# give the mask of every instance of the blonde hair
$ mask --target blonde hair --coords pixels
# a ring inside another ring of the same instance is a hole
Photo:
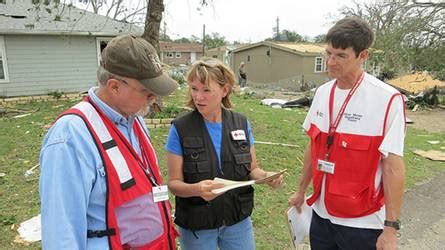
[[[226,96],[222,98],[222,103],[225,108],[232,108],[232,104],[230,100],[230,96],[233,87],[235,83],[235,76],[232,70],[217,59],[204,57],[193,63],[190,69],[187,74],[187,80],[189,83],[196,80],[208,86],[209,86],[211,79],[217,83],[222,87],[226,84],[228,84],[230,88]],[[195,108],[195,106],[191,94],[191,90],[189,89],[187,97],[186,105],[191,108]]]

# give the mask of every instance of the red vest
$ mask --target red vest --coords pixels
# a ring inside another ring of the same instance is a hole
[[[325,160],[327,149],[327,141],[328,133],[321,131],[316,124],[312,123],[307,133],[311,141],[311,155],[312,179],[314,191],[311,197],[306,201],[311,206],[320,196],[323,178],[324,175],[326,179],[325,186],[325,197],[324,201],[326,209],[330,215],[342,218],[352,218],[366,216],[380,210],[384,203],[384,197],[383,186],[381,183],[377,191],[375,187],[375,181],[377,169],[381,160],[381,155],[378,147],[382,144],[386,123],[386,119],[392,102],[395,96],[401,94],[395,94],[389,99],[383,124],[381,125],[382,131],[381,135],[375,136],[360,135],[334,132],[333,136],[334,140],[330,148],[330,152],[328,161],[335,163],[335,170],[333,175],[319,170],[317,165],[319,159]]]
[[[151,174],[147,174],[141,165],[141,161],[132,147],[109,118],[104,115],[101,110],[96,107],[88,97],[81,102],[63,113],[62,115],[72,114],[80,116],[85,122],[96,143],[105,167],[107,180],[106,215],[107,230],[99,232],[99,237],[104,236],[108,237],[110,249],[126,249],[129,247],[121,245],[119,230],[115,213],[115,209],[128,202],[134,199],[152,192],[152,188],[155,184],[162,185],[162,178],[159,170],[155,153],[149,138],[137,118],[133,124],[135,134],[139,141],[141,149],[145,154],[149,164]],[[145,245],[136,249],[151,249],[155,250],[176,249],[175,239],[178,235],[175,229],[172,221],[170,212],[171,208],[169,201],[155,202],[162,216],[163,226],[163,234],[158,238]]]

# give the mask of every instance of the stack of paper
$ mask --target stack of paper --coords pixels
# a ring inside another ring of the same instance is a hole
[[[295,248],[299,245],[307,234],[308,236],[312,217],[312,208],[308,206],[305,201],[301,207],[301,213],[298,213],[297,209],[293,206],[287,210],[287,215],[290,232],[292,242]]]
[[[213,181],[217,183],[221,183],[225,185],[224,187],[212,190],[213,193],[218,194],[225,192],[232,189],[250,185],[257,184],[263,184],[268,182],[273,179],[277,178],[285,172],[288,170],[284,169],[271,175],[261,179],[256,180],[242,181],[234,181],[220,178],[216,177]]]

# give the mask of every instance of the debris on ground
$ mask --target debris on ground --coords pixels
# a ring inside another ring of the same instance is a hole
[[[275,99],[268,98],[266,99],[261,100],[261,104],[273,107],[274,108],[289,108],[302,107],[307,106],[308,108],[311,104],[312,99],[308,97],[301,97],[301,98],[293,100]]]
[[[445,161],[445,153],[444,151],[430,150],[426,151],[422,150],[414,150],[413,153],[414,153],[425,158],[435,161]]]
[[[282,143],[268,142],[260,141],[256,141],[255,139],[255,143],[258,144],[274,145],[284,146],[289,147],[301,147],[298,145],[290,144]]]
[[[288,100],[280,99],[265,99],[261,100],[261,102],[262,105],[270,106],[274,108],[281,108],[287,101]]]
[[[425,141],[430,144],[435,145],[440,143],[440,141]]]
[[[405,75],[387,81],[390,85],[394,87],[403,94],[406,107],[414,112],[418,110],[421,107],[426,107],[431,106],[435,107],[439,105],[439,99],[438,95],[445,90],[445,82],[433,78],[426,72],[420,72],[416,73]]]
[[[31,115],[31,113],[26,113],[28,114],[22,114],[11,117],[13,118],[21,118]]]
[[[425,72],[416,72],[418,73],[408,74],[386,81],[390,84],[394,86],[405,90],[415,94],[434,88],[436,86],[441,87],[445,87],[445,82],[439,81],[441,80],[433,79],[429,73]]]
[[[19,228],[17,230],[19,234],[19,239],[16,238],[17,242],[20,243],[29,243],[36,242],[41,240],[41,216],[39,213],[38,215],[31,218],[21,223],[20,224]]]
[[[40,164],[36,164],[36,165],[29,169],[25,171],[24,176],[27,177],[33,174],[35,169],[40,166]]]
[[[290,107],[301,107],[305,106],[309,107],[311,105],[312,99],[312,98],[307,97],[303,97],[295,100],[293,100],[286,102],[283,106],[283,108]]]

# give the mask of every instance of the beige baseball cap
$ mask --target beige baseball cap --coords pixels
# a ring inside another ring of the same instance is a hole
[[[163,72],[161,63],[154,47],[143,38],[132,35],[122,35],[112,39],[103,50],[101,56],[101,66],[111,73],[126,77],[137,79],[142,83],[142,85],[157,95],[162,96],[168,95],[178,87],[178,83]]]

